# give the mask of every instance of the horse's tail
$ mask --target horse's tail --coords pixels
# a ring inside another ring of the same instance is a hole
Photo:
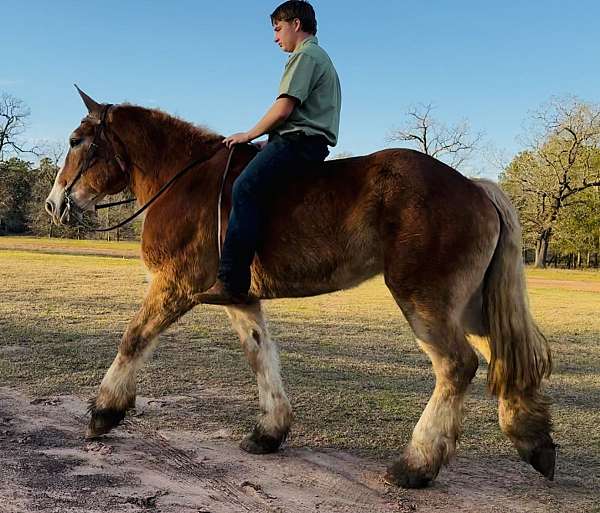
[[[516,211],[508,198],[496,183],[485,180],[474,181],[483,189],[496,208],[500,218],[500,236],[492,260],[487,270],[484,286],[483,297],[484,312],[489,328],[489,339],[491,354],[488,373],[488,387],[493,394],[503,397],[529,391],[537,391],[543,378],[550,375],[552,368],[551,352],[548,343],[531,316],[528,304],[521,250],[521,229]]]

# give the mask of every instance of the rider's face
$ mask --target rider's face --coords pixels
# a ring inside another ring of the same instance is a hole
[[[297,18],[291,21],[277,21],[273,24],[274,36],[275,36],[274,41],[286,52],[293,52],[295,49],[299,38],[300,22]]]

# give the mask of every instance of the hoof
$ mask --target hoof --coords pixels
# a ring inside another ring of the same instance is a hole
[[[426,488],[435,478],[438,473],[425,472],[425,473],[409,468],[404,460],[398,460],[391,465],[384,476],[384,481],[388,484],[412,489],[419,488]]]
[[[258,426],[256,426],[251,434],[247,435],[240,443],[240,448],[246,452],[253,454],[266,454],[278,452],[279,449],[287,437],[287,432],[279,436],[274,436],[266,434],[262,428]]]
[[[89,424],[86,430],[85,437],[87,439],[93,439],[105,434],[118,425],[125,418],[125,410],[120,410],[108,408],[102,408],[98,409],[94,399],[92,399],[89,405],[88,412],[91,416]]]
[[[550,444],[527,451],[519,451],[521,458],[525,461],[532,465],[532,467],[549,480],[553,480],[554,478],[556,459],[556,447],[551,441]]]

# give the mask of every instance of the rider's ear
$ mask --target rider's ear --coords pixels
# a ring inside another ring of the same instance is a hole
[[[76,84],[74,84],[82,99],[88,110],[88,113],[91,114],[98,113],[101,109],[101,104],[98,103],[81,90]]]

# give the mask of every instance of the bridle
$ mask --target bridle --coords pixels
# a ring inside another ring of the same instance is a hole
[[[96,126],[92,140],[89,146],[83,161],[71,183],[66,186],[64,191],[65,199],[69,208],[71,203],[70,193],[73,187],[81,177],[85,171],[89,168],[94,160],[98,147],[98,143],[101,138],[103,133],[107,132],[106,127],[106,119],[112,104],[106,104],[103,109],[99,124]],[[110,159],[103,159],[107,164],[116,159],[124,172],[127,172],[124,162],[121,156],[114,152],[114,156]],[[105,137],[106,141],[114,148],[106,133]]]
[[[70,193],[74,185],[93,162],[98,148],[98,143],[104,133],[104,139],[110,144],[113,155],[112,158],[101,158],[108,164],[114,160],[118,163],[124,173],[129,174],[128,181],[131,182],[130,168],[123,157],[115,151],[114,144],[109,138],[109,130],[106,122],[108,113],[113,104],[106,104],[103,109],[99,124],[96,126],[94,134],[84,159],[76,175],[69,185],[65,187],[64,192],[66,207],[70,214],[72,203]],[[96,228],[86,223],[81,219],[76,220],[82,225],[91,231],[104,232],[115,230],[129,223],[141,214],[148,208],[177,180],[195,166],[210,159],[212,155],[191,162],[176,174],[160,188],[154,196],[128,218],[113,226],[106,228]],[[217,206],[217,230],[219,235],[221,228],[221,199],[226,179],[230,166],[235,145],[230,149],[225,169],[221,181]],[[136,197],[124,200],[105,204],[95,205],[95,210],[111,207],[136,201]],[[218,243],[219,254],[221,249]]]

